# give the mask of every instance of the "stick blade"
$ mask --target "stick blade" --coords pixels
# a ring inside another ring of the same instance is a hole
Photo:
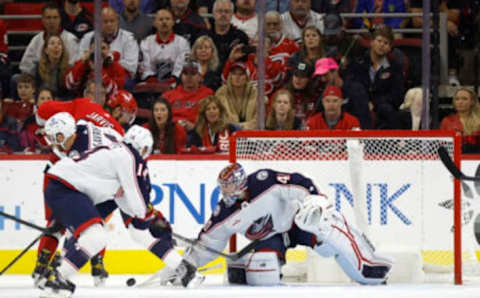
[[[450,156],[447,149],[445,147],[441,146],[440,146],[437,151],[440,158],[442,162],[449,172],[457,179],[461,179],[463,178],[463,174],[461,172],[456,166]]]

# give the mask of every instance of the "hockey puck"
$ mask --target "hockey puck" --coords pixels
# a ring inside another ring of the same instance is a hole
[[[131,287],[135,285],[136,283],[136,282],[135,278],[129,278],[126,282],[127,286]]]

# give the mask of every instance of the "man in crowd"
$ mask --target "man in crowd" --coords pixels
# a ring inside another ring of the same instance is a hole
[[[246,33],[249,39],[253,39],[257,33],[258,27],[258,18],[255,12],[255,8],[256,0],[237,0],[236,5],[237,10],[232,19],[232,24],[238,28]]]
[[[318,13],[311,10],[311,0],[290,0],[290,10],[282,14],[283,26],[283,31],[286,36],[287,37],[297,42],[301,40],[302,36],[302,32],[304,28],[311,25],[316,26],[323,34],[323,17]]]
[[[84,34],[92,30],[93,30],[93,18],[90,12],[83,7],[78,0],[65,0],[64,3],[63,8],[61,11],[61,19],[62,27],[66,30],[72,33],[80,40]]]
[[[283,33],[283,29],[282,20],[279,12],[275,11],[268,11],[265,16],[265,34],[270,37],[272,41],[272,45],[270,51],[270,58],[274,61],[281,61],[284,65],[288,65],[288,60],[293,54],[299,50],[298,44],[294,41],[286,37]]]
[[[191,47],[199,36],[206,34],[207,30],[207,26],[204,20],[194,11],[189,8],[190,0],[170,0],[171,6],[171,10],[174,16],[175,24],[173,29],[175,33],[184,37],[188,40]]]
[[[133,33],[138,43],[140,43],[142,40],[153,32],[152,23],[152,18],[148,15],[144,14],[140,9],[140,0],[124,0],[124,8],[119,17],[119,28],[123,29]]]

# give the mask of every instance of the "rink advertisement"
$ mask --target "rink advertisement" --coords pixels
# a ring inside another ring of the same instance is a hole
[[[405,162],[383,161],[381,171],[372,171],[368,162],[352,171],[351,166],[341,161],[310,161],[283,164],[279,162],[244,163],[247,173],[262,167],[268,167],[285,171],[296,171],[311,177],[320,190],[331,198],[337,209],[352,218],[366,230],[376,244],[394,245],[399,242],[403,245],[419,247],[426,251],[435,250],[451,251],[453,242],[451,230],[453,218],[452,211],[441,204],[453,198],[453,181],[440,162],[410,161]],[[176,232],[188,237],[195,237],[202,226],[208,219],[221,196],[216,183],[218,171],[227,164],[227,160],[164,160],[154,159],[148,162],[153,189],[151,195],[153,204],[162,211]],[[41,226],[45,224],[42,192],[44,160],[0,160],[0,210]],[[129,238],[117,211],[106,223],[109,237],[106,259],[110,273],[133,272],[141,273],[156,271],[161,264]],[[0,267],[4,266],[40,233],[0,216]],[[7,273],[31,273],[35,253],[32,251]],[[473,174],[478,164],[477,160],[463,161],[464,173]],[[355,204],[361,209],[360,213],[352,211]]]

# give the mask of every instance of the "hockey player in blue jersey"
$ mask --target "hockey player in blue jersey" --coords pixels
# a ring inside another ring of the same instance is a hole
[[[173,247],[170,226],[160,212],[153,209],[150,203],[150,196],[151,185],[145,160],[152,151],[153,140],[149,131],[139,126],[133,126],[127,133],[123,142],[116,142],[81,152],[71,158],[63,158],[52,166],[46,174],[52,179],[45,191],[46,202],[52,210],[54,218],[67,227],[74,237],[67,243],[64,260],[58,268],[44,275],[47,279],[44,285],[44,297],[69,297],[75,289],[75,285],[68,279],[91,258],[106,246],[106,237],[102,218],[116,209],[120,209],[126,226],[132,237],[164,261],[168,267],[172,268],[183,285],[187,286],[196,279],[195,267],[184,261]],[[74,120],[67,117],[57,117],[48,120],[45,127],[46,133],[52,143],[61,151],[67,148],[74,142],[76,130]]]
[[[322,256],[329,257],[334,256],[336,261],[351,279],[361,284],[378,284],[385,283],[392,265],[391,261],[376,254],[368,239],[345,219],[343,215],[336,211],[327,196],[320,193],[310,179],[298,173],[287,173],[266,169],[259,170],[247,176],[242,166],[236,162],[223,169],[218,176],[218,183],[223,197],[214,210],[212,215],[199,234],[198,239],[205,245],[221,251],[234,233],[242,234],[250,240],[260,239],[253,253],[248,254],[238,261],[234,262],[228,260],[228,278],[231,283],[245,283],[251,285],[274,285],[280,283],[280,268],[285,262],[286,249],[301,245],[309,246]],[[202,266],[217,257],[215,254],[195,246],[190,246],[183,257],[195,266]]]

